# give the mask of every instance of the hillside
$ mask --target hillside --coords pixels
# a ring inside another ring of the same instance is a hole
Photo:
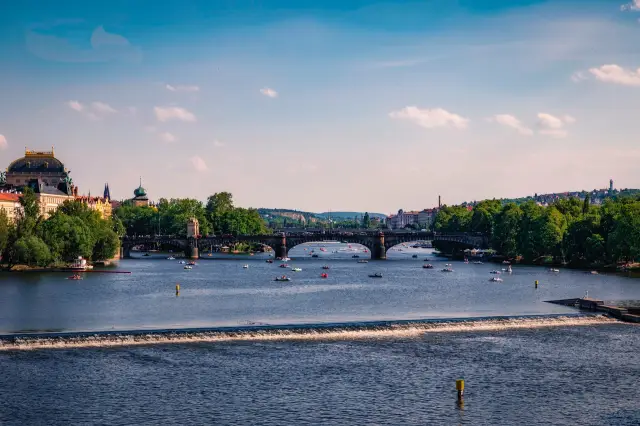
[[[356,217],[362,218],[365,212],[355,212],[337,211],[335,212],[329,212],[317,213],[316,215],[324,219],[328,219],[330,217],[334,219],[352,219]],[[369,212],[369,217],[373,219],[374,218],[379,218],[383,219],[387,217],[387,215],[379,213],[375,213]]]

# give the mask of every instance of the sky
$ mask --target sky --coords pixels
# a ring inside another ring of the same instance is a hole
[[[618,188],[640,188],[640,42],[640,1],[438,0],[407,1],[329,0],[166,0],[161,2],[106,0],[56,2],[27,0],[6,4],[0,18],[0,168],[23,155],[25,148],[43,150],[55,146],[56,156],[64,162],[82,193],[100,194],[108,181],[113,199],[131,198],[140,178],[151,199],[186,197],[202,199],[215,192],[230,191],[239,206],[289,208],[308,211],[370,211],[382,213],[436,207],[439,194],[446,205],[467,201],[607,187],[610,177]]]

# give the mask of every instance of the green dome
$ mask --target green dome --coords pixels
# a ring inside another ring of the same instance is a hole
[[[146,196],[146,190],[140,185],[139,187],[134,190],[134,195],[137,197],[142,197]]]

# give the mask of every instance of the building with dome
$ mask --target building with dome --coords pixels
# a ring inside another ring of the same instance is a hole
[[[135,206],[148,206],[149,204],[149,200],[147,196],[146,190],[142,187],[141,181],[141,177],[139,187],[134,190],[134,198],[131,199],[132,204]]]
[[[33,181],[38,180],[46,186],[58,188],[62,184],[70,181],[69,172],[61,161],[55,158],[53,146],[51,151],[38,151],[26,149],[24,157],[18,159],[10,163],[6,171],[5,178],[5,185],[10,188],[19,188],[27,186]]]

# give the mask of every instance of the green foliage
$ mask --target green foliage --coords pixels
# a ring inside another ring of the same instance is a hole
[[[70,216],[58,211],[42,223],[39,232],[42,239],[50,248],[51,254],[55,259],[67,262],[71,262],[81,256],[87,258],[91,257],[95,240],[94,232],[82,218],[77,216]]]
[[[371,221],[368,212],[365,212],[363,217],[362,226],[365,229],[367,229],[371,227]]]
[[[211,231],[211,227],[203,203],[194,199],[160,199],[157,205],[157,215],[159,215],[159,227],[162,234],[186,236],[186,226],[189,219],[194,217],[198,220],[201,235],[208,235]]]
[[[209,221],[213,227],[213,231],[219,234],[262,234],[267,233],[267,229],[266,224],[257,210],[252,208],[247,209],[238,207],[234,207],[232,196],[229,192],[215,193],[207,199],[206,212]],[[287,218],[282,218],[282,226],[286,225]]]
[[[0,257],[3,257],[3,254],[8,245],[12,231],[12,225],[9,220],[7,213],[4,208],[0,208]]]
[[[18,263],[27,265],[44,267],[50,264],[52,259],[50,251],[46,243],[36,236],[22,236],[14,243],[10,249],[10,254],[14,264]]]

